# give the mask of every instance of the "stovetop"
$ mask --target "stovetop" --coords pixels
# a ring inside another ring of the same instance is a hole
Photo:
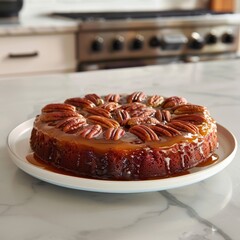
[[[227,12],[225,13],[214,12],[209,10],[192,10],[191,11],[187,10],[183,11],[184,10],[168,11],[134,11],[128,12],[129,11],[122,12],[124,11],[116,12],[75,12],[65,13],[61,12],[57,13],[53,13],[52,16],[59,16],[69,18],[76,20],[89,21],[93,21],[102,19],[107,20],[114,20],[135,19],[145,19],[149,18],[150,19],[159,18],[176,17],[193,16],[214,15],[227,14]]]

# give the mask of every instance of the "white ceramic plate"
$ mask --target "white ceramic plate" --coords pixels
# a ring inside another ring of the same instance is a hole
[[[237,147],[236,140],[232,133],[219,124],[218,129],[219,147],[216,153],[217,153],[220,159],[213,164],[206,167],[196,167],[191,170],[190,174],[163,179],[153,180],[129,181],[121,181],[99,180],[70,176],[57,173],[47,170],[29,163],[26,159],[26,157],[31,151],[29,144],[30,135],[34,119],[31,119],[15,127],[10,133],[7,140],[8,148],[10,156],[13,161],[20,169],[33,176],[44,181],[57,185],[70,188],[89,191],[113,193],[126,193],[147,192],[163,190],[184,186],[201,181],[217,173],[225,168],[233,159],[236,153]]]

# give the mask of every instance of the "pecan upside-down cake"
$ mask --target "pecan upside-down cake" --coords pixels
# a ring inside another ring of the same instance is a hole
[[[101,97],[96,94],[88,94],[83,97],[68,98],[64,103],[52,103],[43,107],[40,115],[36,117],[31,135],[30,144],[36,157],[53,166],[73,173],[81,177],[116,180],[134,180],[153,179],[172,176],[183,172],[207,160],[217,147],[217,124],[210,115],[206,107],[189,103],[185,98],[176,96],[166,98],[160,95],[148,96],[142,92],[135,92],[128,95],[111,94]]]

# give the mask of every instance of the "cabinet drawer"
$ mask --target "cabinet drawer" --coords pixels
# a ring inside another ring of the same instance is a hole
[[[65,34],[43,35],[26,36],[22,36],[0,37],[0,75],[9,75],[31,73],[56,72],[61,72],[75,70],[77,61],[76,60],[75,35],[70,33]]]

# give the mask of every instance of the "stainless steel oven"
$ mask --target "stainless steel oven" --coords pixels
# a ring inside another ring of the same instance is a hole
[[[79,71],[139,66],[157,64],[164,64],[174,62],[186,62],[212,60],[227,58],[236,58],[238,47],[239,23],[238,19],[234,14],[228,13],[217,13],[210,11],[207,7],[208,1],[198,1],[198,5],[192,6],[193,9],[184,8],[178,9],[166,5],[161,11],[150,11],[142,12],[138,11],[124,12],[116,12],[58,13],[53,15],[66,17],[74,19],[79,22],[79,30],[77,40],[78,48]]]

